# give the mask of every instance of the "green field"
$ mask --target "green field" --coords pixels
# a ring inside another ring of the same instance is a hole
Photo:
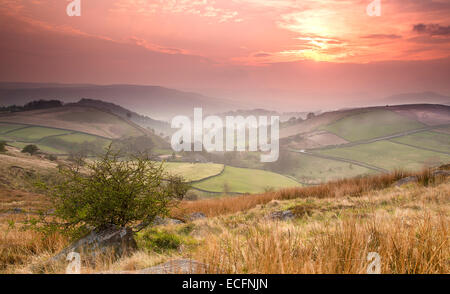
[[[50,128],[42,127],[27,127],[29,128],[25,128],[10,132],[6,135],[9,137],[16,140],[28,142],[33,142],[35,141],[40,140],[46,137],[51,136],[66,134],[70,133],[71,131],[62,130]]]
[[[0,134],[0,140],[7,141],[9,145],[20,149],[29,144],[35,144],[42,152],[53,154],[67,154],[72,151],[76,151],[83,148],[99,150],[105,148],[111,141],[111,140],[92,135],[74,132],[73,131],[42,127],[27,127],[23,125],[12,125],[2,124],[1,126],[7,133]]]
[[[391,141],[407,144],[419,147],[427,148],[439,151],[450,153],[450,134],[441,133],[437,132],[428,131],[424,132],[417,133],[402,137],[393,139]]]
[[[15,124],[10,124],[0,123],[0,134],[4,134],[5,133],[16,129],[25,127],[25,125]]]
[[[263,192],[268,189],[277,189],[300,186],[299,183],[285,176],[271,172],[260,170],[242,168],[238,168],[226,166],[224,173],[220,175],[195,184],[193,186],[200,189],[213,192],[223,192],[225,191],[237,193],[256,193]]]
[[[305,154],[297,153],[291,153],[292,158],[295,159],[296,167],[288,174],[294,177],[302,183],[315,184],[333,180],[358,176],[372,174],[375,172],[368,169],[354,164],[319,158]]]
[[[355,146],[343,148],[338,148],[326,150],[319,150],[315,152],[317,153],[337,157],[354,160],[367,163],[377,167],[383,168],[389,170],[400,168],[416,170],[423,168],[425,166],[432,166],[450,162],[450,156],[443,154],[407,146],[388,141],[379,141],[369,144],[363,144]]]
[[[321,128],[337,135],[349,141],[357,141],[381,137],[396,133],[426,127],[422,123],[397,114],[388,110],[374,110],[376,111],[367,112],[349,116],[342,119],[334,123]]]
[[[203,163],[187,163],[169,162],[165,162],[163,166],[164,166],[165,171],[169,173],[169,174],[181,176],[186,180],[190,182],[193,181],[197,181],[211,176],[218,175],[223,169],[223,164]]]

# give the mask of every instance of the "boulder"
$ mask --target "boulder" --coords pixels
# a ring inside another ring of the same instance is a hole
[[[444,170],[435,170],[437,171],[433,171],[432,175],[438,177],[436,176],[445,177],[450,176],[450,171]]]
[[[119,257],[126,253],[131,252],[137,249],[137,245],[135,240],[133,231],[129,228],[119,228],[113,225],[101,230],[94,230],[84,237],[76,241],[67,247],[54,257],[53,257],[51,261],[63,261],[69,253],[74,252],[81,254],[81,260],[89,260],[99,254],[112,253],[117,257]]]
[[[182,221],[177,219],[165,218],[158,216],[157,216],[151,224],[155,226],[161,225],[176,224],[180,224],[184,223]]]
[[[195,212],[197,213],[193,213],[189,215],[189,220],[193,221],[195,220],[202,219],[206,218],[206,215],[204,213],[200,212]]]
[[[394,183],[395,186],[398,187],[399,187],[406,184],[413,183],[418,181],[418,178],[415,176],[412,176],[408,177],[401,179]]]
[[[14,208],[9,212],[12,214],[21,214],[26,212],[22,209],[20,208]]]
[[[184,259],[178,260],[173,260],[163,264],[145,269],[141,270],[136,273],[140,274],[203,274],[207,273],[207,265],[194,260]]]
[[[267,207],[275,207],[280,205],[280,202],[277,200],[274,200],[270,201],[268,204],[267,202]]]
[[[208,265],[194,260],[188,259],[176,259],[151,267],[140,270],[134,271],[113,271],[101,272],[98,274],[204,274],[208,273]]]
[[[271,219],[278,220],[286,221],[291,219],[295,218],[295,216],[292,211],[288,210],[284,211],[280,211],[272,212],[269,216]]]

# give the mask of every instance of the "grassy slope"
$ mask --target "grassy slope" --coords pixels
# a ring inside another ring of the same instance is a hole
[[[303,183],[310,183],[315,184],[332,180],[351,177],[362,175],[372,174],[374,172],[366,168],[351,164],[337,161],[319,158],[304,154],[296,153],[291,153],[291,155],[296,161],[296,166],[293,171],[288,173]]]
[[[23,125],[17,124],[5,124],[0,123],[0,134],[4,134],[6,132],[23,127]]]
[[[46,137],[51,136],[61,135],[70,133],[70,131],[49,128],[39,127],[28,127],[30,128],[25,128],[14,131],[8,133],[7,136],[17,140],[28,142],[33,142],[37,140],[40,140]]]
[[[170,148],[169,144],[160,137],[149,132],[112,114],[88,107],[72,107],[68,106],[42,110],[29,111],[0,115],[0,121],[11,122],[17,122],[17,124],[12,124],[0,123],[0,140],[10,141],[10,145],[20,148],[24,147],[24,143],[34,143],[44,152],[56,154],[67,154],[71,149],[71,144],[80,144],[85,142],[94,143],[99,146],[105,147],[112,141],[106,138],[114,138],[134,136],[141,136],[145,134],[151,138],[156,148],[162,152],[170,154],[169,150]],[[40,126],[28,126],[24,124],[35,124]],[[19,129],[16,131],[10,131],[15,129]]]
[[[224,173],[218,176],[195,184],[194,187],[205,190],[215,192],[224,192],[224,188],[225,184],[228,185],[229,192],[244,193],[255,193],[262,192],[268,188],[273,188],[277,189],[291,187],[300,186],[300,184],[290,178],[274,173],[266,171],[231,167],[227,166],[225,169]]]
[[[91,135],[69,131],[51,128],[41,127],[36,127],[21,125],[10,125],[14,127],[8,133],[0,134],[0,139],[7,141],[9,145],[19,148],[22,148],[28,144],[32,143],[38,146],[38,148],[44,152],[52,154],[67,154],[75,144],[80,144],[85,142],[96,143],[100,146],[105,147],[110,144],[111,140]],[[19,129],[15,131],[14,129]]]
[[[12,113],[0,115],[0,122],[36,125],[52,128],[58,128],[72,130],[110,138],[118,138],[124,136],[135,136],[144,134],[140,129],[115,115],[92,108],[86,107],[81,107],[66,106],[41,110],[36,110]]]
[[[213,176],[219,174],[223,169],[223,164],[197,163],[193,164],[191,163],[187,163],[165,162],[164,167],[165,171],[169,173],[174,175],[178,175],[184,177],[188,181],[197,181],[207,177]]]
[[[450,153],[450,134],[435,132],[428,131],[426,132],[422,132],[398,138],[392,139],[392,141],[411,145],[419,147],[422,147],[444,152]]]
[[[425,127],[422,123],[397,114],[387,110],[377,110],[368,112],[349,116],[329,125],[321,127],[321,128],[331,132],[349,141],[356,141],[380,137],[409,130]]]
[[[330,149],[331,150],[318,150],[317,153],[350,159],[368,163],[375,166],[390,170],[398,168],[411,169],[419,169],[426,165],[438,165],[438,164],[450,162],[450,156],[443,154],[415,148],[386,141],[380,141],[370,144],[364,144],[351,147]]]
[[[369,252],[376,252],[381,256],[382,274],[446,273],[450,272],[448,237],[450,202],[450,180],[440,178],[427,186],[412,183],[401,187],[391,186],[395,179],[388,175],[381,179],[354,180],[315,187],[296,189],[282,193],[274,193],[207,200],[183,202],[180,210],[186,214],[201,211],[210,217],[181,224],[171,224],[148,228],[138,235],[139,250],[112,262],[109,255],[91,265],[82,264],[81,273],[117,272],[126,271],[130,273],[176,259],[193,259],[209,265],[210,272],[231,273],[275,274],[316,273],[338,274],[349,273],[366,273],[368,265],[367,256]],[[40,233],[19,230],[27,216],[23,214],[0,214],[0,273],[64,273],[67,262],[44,267],[52,257],[69,243],[60,235],[52,235],[50,239],[44,239]],[[45,210],[50,208],[39,195],[10,190],[0,190],[0,212],[18,208],[28,211],[41,207]],[[290,210],[294,216],[291,220],[280,220],[269,217],[274,213]],[[143,236],[149,236],[153,242],[140,242]],[[10,219],[15,221],[15,227],[8,227]],[[317,191],[323,191],[323,195],[317,197]],[[156,242],[166,240],[172,242]]]

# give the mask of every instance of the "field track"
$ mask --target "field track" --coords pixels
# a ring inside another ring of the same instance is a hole
[[[316,157],[326,159],[333,160],[356,165],[379,172],[386,173],[390,172],[389,171],[385,169],[378,167],[362,162],[343,158],[324,155],[313,153],[308,151],[290,150],[292,152],[298,153],[305,154]]]
[[[339,148],[351,147],[363,144],[367,144],[374,143],[380,141],[393,139],[409,135],[426,131],[428,131],[440,128],[450,127],[450,124],[442,124],[444,125],[431,126],[418,129],[411,130],[393,134],[381,137],[370,139],[357,141],[344,144],[336,146],[328,146],[317,148],[311,149],[314,150],[323,150]],[[449,153],[441,152],[443,151],[428,150],[429,151],[433,151],[448,154],[450,155]],[[420,148],[416,146],[410,146],[417,148],[421,149]],[[426,150],[428,149],[422,148]],[[393,142],[396,143],[398,142]],[[403,144],[406,145],[408,144]]]

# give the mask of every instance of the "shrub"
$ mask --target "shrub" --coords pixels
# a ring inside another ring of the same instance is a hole
[[[198,196],[196,192],[195,194],[195,192],[191,190],[187,192],[185,198],[183,199],[190,201],[197,201],[199,197]]]
[[[81,167],[77,164],[60,168],[60,176],[57,184],[50,186],[41,185],[47,192],[55,210],[54,217],[50,223],[43,214],[39,220],[34,221],[34,225],[44,224],[40,228],[50,231],[59,230],[76,237],[92,228],[100,229],[112,225],[123,227],[135,225],[141,229],[154,220],[156,216],[164,216],[168,215],[170,208],[186,194],[185,185],[179,177],[173,180],[165,175],[162,168],[162,164],[155,163],[146,158],[138,157],[128,160],[122,160],[112,150],[110,146],[102,157],[98,160]]]
[[[58,159],[58,157],[56,155],[50,154],[46,156],[45,157],[45,158],[51,161],[57,161]]]
[[[2,141],[0,141],[0,152],[6,152],[6,142]]]
[[[141,245],[150,250],[153,250],[157,252],[160,252],[168,250],[174,250],[178,249],[182,242],[181,238],[175,234],[164,230],[151,229],[147,231],[142,234],[140,239]]]
[[[28,154],[32,155],[36,154],[39,150],[39,149],[36,145],[32,144],[28,145],[26,145],[22,150],[21,152],[24,153],[30,153]]]

